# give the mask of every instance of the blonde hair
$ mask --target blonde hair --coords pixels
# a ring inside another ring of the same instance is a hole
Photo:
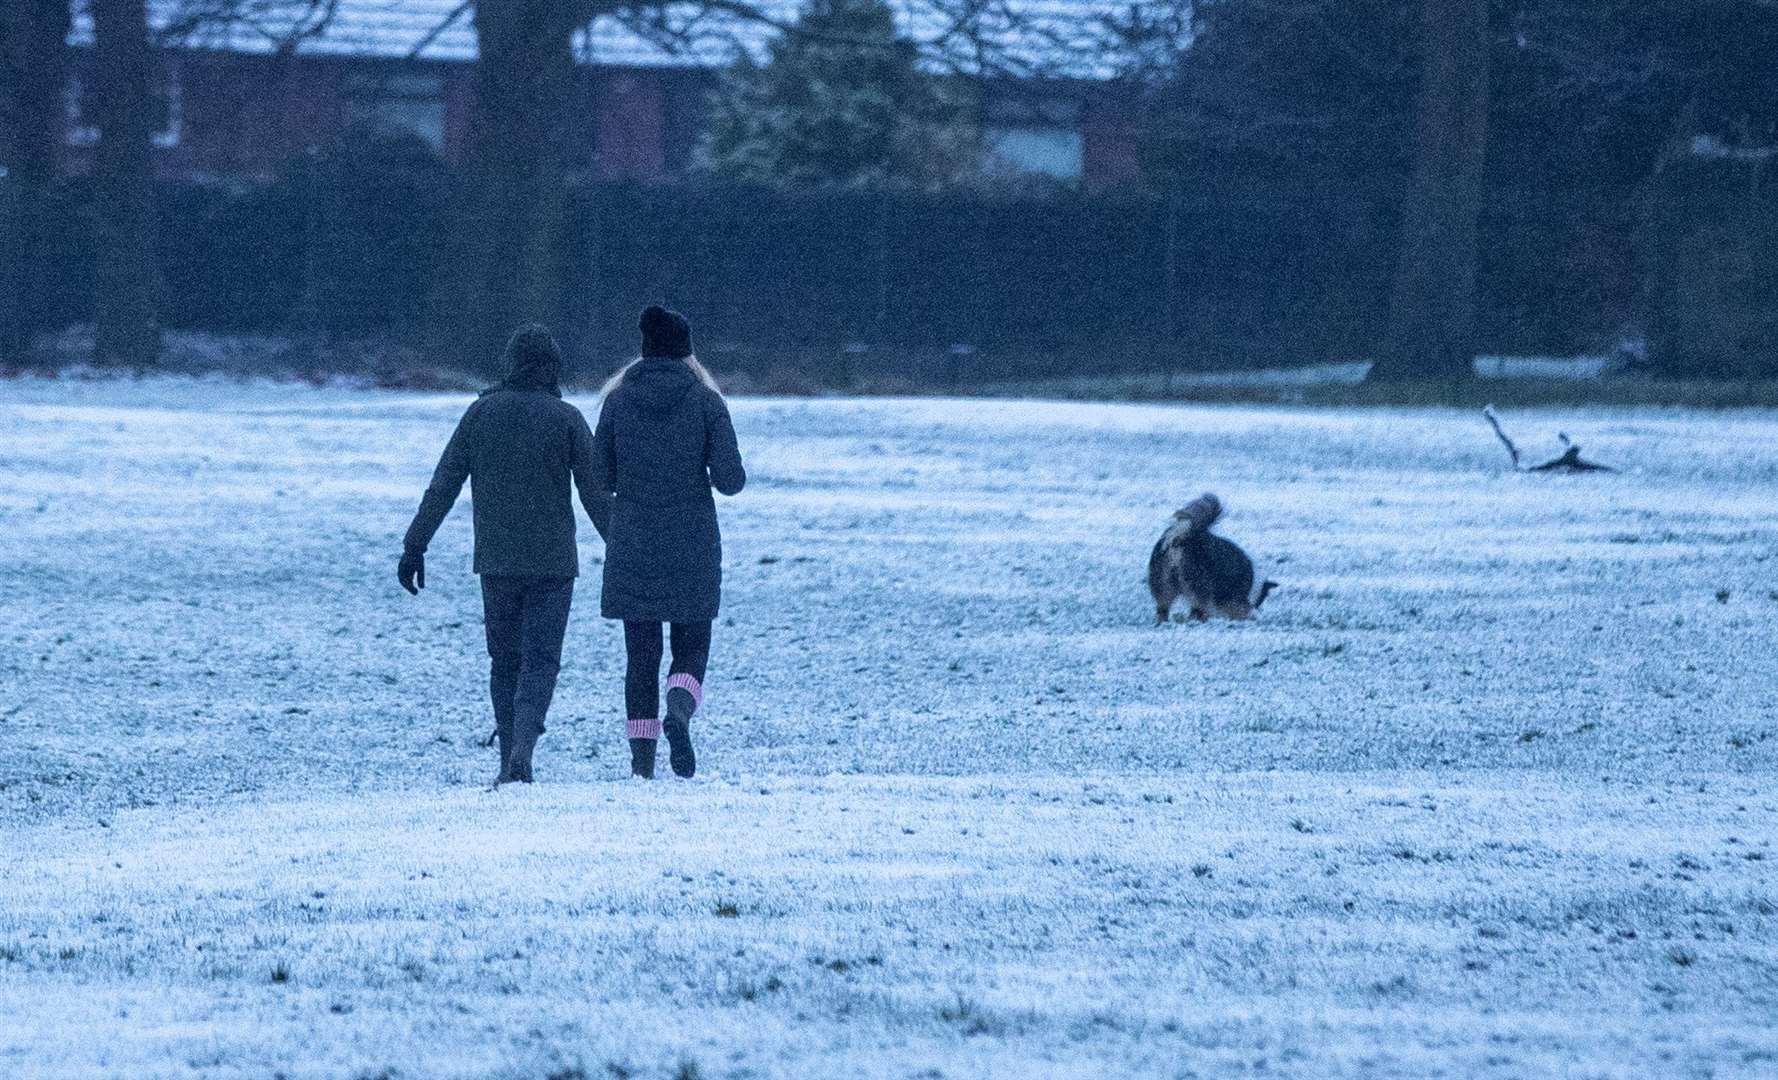
[[[722,392],[711,374],[694,355],[688,355],[681,360],[706,387],[720,396]],[[621,385],[633,368],[642,362],[643,357],[638,357],[626,364],[605,382],[600,391],[600,398],[607,396]]]

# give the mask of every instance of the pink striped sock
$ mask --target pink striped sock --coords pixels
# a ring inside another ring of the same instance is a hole
[[[665,685],[668,690],[676,688],[684,689],[692,696],[694,703],[694,709],[701,707],[703,696],[703,689],[698,679],[688,673],[673,673],[667,679]]]
[[[631,718],[626,723],[627,738],[657,739],[661,736],[662,724],[660,718]]]

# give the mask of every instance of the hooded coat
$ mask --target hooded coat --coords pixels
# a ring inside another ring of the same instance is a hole
[[[712,489],[731,496],[741,491],[746,478],[732,422],[724,399],[681,360],[650,356],[635,363],[604,400],[594,437],[594,487],[611,495],[608,520],[594,519],[606,541],[601,612],[605,618],[631,621],[696,622],[714,620],[720,608],[722,548]]]
[[[518,356],[506,380],[483,391],[462,417],[437,466],[404,541],[404,551],[422,555],[468,479],[473,488],[474,570],[477,574],[570,577],[578,575],[576,526],[570,482],[577,486],[583,507],[597,526],[609,513],[609,496],[599,483],[593,436],[581,411],[560,399],[558,358],[551,356]]]

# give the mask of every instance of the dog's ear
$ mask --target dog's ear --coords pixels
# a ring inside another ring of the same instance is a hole
[[[1174,520],[1179,521],[1187,520],[1189,515],[1186,509],[1182,508],[1175,511],[1172,516]]]

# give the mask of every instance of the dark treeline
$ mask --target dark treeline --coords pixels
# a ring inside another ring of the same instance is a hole
[[[686,181],[651,187],[591,182],[572,174],[557,136],[571,18],[535,21],[488,0],[477,9],[479,101],[463,162],[448,168],[417,143],[355,137],[292,164],[275,183],[250,187],[147,184],[126,94],[114,96],[122,140],[90,180],[48,178],[29,125],[8,128],[13,181],[3,186],[8,252],[7,343],[18,352],[21,321],[37,329],[94,320],[104,359],[154,354],[129,332],[144,325],[281,334],[305,344],[356,337],[404,344],[441,366],[481,368],[504,327],[524,317],[551,321],[583,362],[605,363],[627,346],[631,310],[666,297],[698,317],[715,364],[765,363],[773,352],[818,358],[834,381],[927,358],[947,376],[1159,370],[1377,359],[1376,378],[1462,379],[1474,354],[1566,354],[1624,349],[1666,375],[1778,378],[1778,193],[1769,174],[1778,156],[1778,6],[1755,0],[1226,0],[1141,4],[1093,39],[1140,134],[1142,182],[1102,193],[969,182],[969,80],[896,41],[877,0],[822,0],[807,12],[820,33],[784,36],[764,61],[741,65],[723,82],[701,171]],[[141,5],[106,0],[119,86],[139,77],[140,43],[124,31]],[[14,116],[43,105],[26,84],[60,69],[39,59],[9,68]],[[17,6],[8,41],[47,41]],[[993,79],[1043,75],[1001,64]],[[32,0],[50,24],[56,5]]]
[[[1186,50],[1159,50],[1147,68],[1155,160],[1179,168],[1182,183],[1213,162],[1253,176],[1289,176],[1299,183],[1384,193],[1399,226],[1391,250],[1390,308],[1369,352],[1389,374],[1445,374],[1477,352],[1542,346],[1557,351],[1610,347],[1614,336],[1646,341],[1651,362],[1671,375],[1778,376],[1773,277],[1750,271],[1778,257],[1770,222],[1778,202],[1771,174],[1778,150],[1778,6],[1756,0],[1344,0],[1199,0],[1192,7],[1193,39]]]
[[[1387,321],[1399,185],[1380,177],[1367,187],[1208,172],[1182,175],[1177,195],[1021,197],[699,184],[662,186],[606,184],[578,190],[569,214],[561,280],[564,335],[582,364],[606,365],[630,346],[629,315],[653,298],[682,298],[721,365],[777,364],[784,349],[878,373],[912,356],[971,346],[970,373],[1007,377],[1044,373],[1054,365],[1104,373],[1280,365],[1368,358]],[[1650,225],[1622,194],[1582,188],[1494,187],[1483,215],[1476,350],[1479,354],[1564,355],[1614,349],[1627,333],[1667,334],[1687,372],[1763,377],[1760,351],[1724,337],[1773,310],[1769,267],[1778,256],[1778,201],[1769,188],[1750,198],[1744,169],[1717,163],[1676,172]],[[425,341],[438,252],[451,226],[451,173],[429,156],[397,146],[369,147],[347,159],[309,164],[269,187],[163,186],[159,200],[165,326],[288,335],[297,340],[379,339],[416,345],[441,366],[477,369],[478,359]],[[69,218],[36,314],[52,326],[90,320],[102,232],[89,226],[96,186],[65,188],[59,210]],[[1645,280],[1638,235],[1668,251]],[[1734,356],[1751,358],[1747,367],[1714,366]]]

